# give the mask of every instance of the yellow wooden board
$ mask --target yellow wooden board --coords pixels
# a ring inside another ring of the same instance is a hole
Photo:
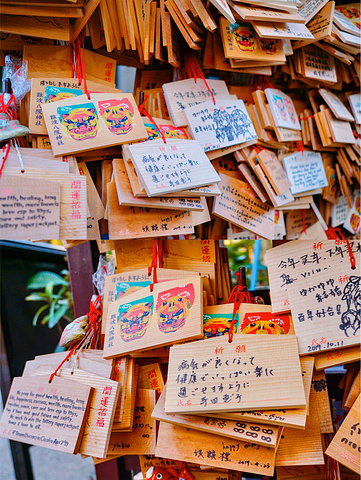
[[[211,413],[245,411],[257,408],[264,409],[287,407],[301,407],[306,405],[305,394],[295,336],[288,335],[262,336],[235,334],[231,344],[226,336],[171,347],[170,354],[165,412],[173,414],[180,413]],[[187,382],[179,383],[180,379],[187,374]],[[282,349],[282,360],[276,353]]]

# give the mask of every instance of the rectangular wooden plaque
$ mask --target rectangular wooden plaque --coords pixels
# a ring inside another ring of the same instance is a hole
[[[295,408],[306,405],[301,368],[298,353],[296,337],[291,335],[251,335],[235,334],[231,344],[226,336],[171,347],[170,352],[165,412],[170,414],[191,413],[228,412],[289,407]],[[282,349],[282,360],[276,353]]]

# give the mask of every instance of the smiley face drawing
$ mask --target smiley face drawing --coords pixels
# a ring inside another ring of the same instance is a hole
[[[159,294],[156,307],[158,328],[163,333],[175,332],[185,325],[189,317],[191,308],[194,302],[195,293],[194,292],[194,288],[192,284],[186,284],[188,285],[173,288]]]

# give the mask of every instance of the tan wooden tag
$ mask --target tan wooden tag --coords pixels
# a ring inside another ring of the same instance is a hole
[[[328,0],[306,0],[301,7],[298,12],[301,17],[304,18],[306,25],[328,2]]]
[[[257,156],[262,168],[275,191],[277,195],[281,195],[281,194],[286,192],[292,184],[288,178],[286,173],[283,168],[281,163],[276,156],[272,151],[263,149]]]
[[[291,188],[291,193],[294,194],[302,193],[317,188],[321,188],[327,186],[328,182],[320,153],[316,152],[305,151],[303,152],[297,152],[287,156],[282,160],[288,176],[292,185]]]
[[[143,184],[148,196],[160,196],[164,194],[205,186],[218,182],[219,178],[214,168],[205,154],[198,142],[193,140],[185,140],[169,139],[164,143],[160,140],[131,145],[127,149],[138,176]]]
[[[234,303],[229,304],[209,306],[203,309],[203,326],[204,338],[212,338],[217,337],[221,335],[228,335],[230,326],[233,317]],[[237,311],[234,318],[235,322],[233,329],[233,333],[236,333],[238,331],[239,323],[239,315]]]
[[[360,424],[360,414],[361,396],[360,394],[328,447],[325,453],[332,458],[344,465],[348,468],[360,475],[361,472],[360,467],[360,437],[361,433]]]
[[[313,45],[309,45],[301,49],[302,55],[302,64],[304,71],[304,75],[305,77],[331,83],[337,82],[336,68],[335,67],[334,57],[318,47]]]
[[[247,5],[235,3],[232,3],[232,8],[241,16],[243,20],[248,21],[272,21],[277,23],[282,22],[305,23],[304,19],[297,13],[291,13],[284,11],[274,10],[270,8],[266,8]]]
[[[286,427],[284,429],[280,443],[276,453],[276,466],[282,466],[309,465],[324,465],[324,460],[322,442],[318,421],[317,410],[316,412],[317,405],[313,397],[313,393],[311,389],[310,398],[310,404],[309,415],[306,422],[306,428],[302,431]]]
[[[297,479],[306,480],[327,480],[325,471],[324,466],[305,466],[301,466],[293,467],[276,467],[277,477],[278,480],[293,480]]]
[[[95,218],[95,220],[99,220],[104,217],[105,209],[99,194],[91,176],[85,162],[78,162],[79,175],[85,175],[87,182],[87,200],[89,209],[91,216]]]
[[[201,300],[202,286],[202,280],[200,276],[155,284],[152,293],[148,286],[143,289],[113,303],[109,307],[104,349],[104,358],[111,358],[140,350],[148,349],[152,347],[159,347],[177,342],[199,338],[203,337],[202,318],[202,304]]]
[[[0,225],[0,239],[11,239],[26,240],[35,239],[50,240],[59,238],[60,210],[60,187],[59,183],[32,179],[25,176],[16,176],[4,175],[0,180],[0,206],[1,210]]]
[[[166,389],[165,387],[152,413],[152,417],[157,420],[209,433],[244,441],[272,447],[275,447],[277,440],[280,427],[250,423],[251,422],[221,419],[215,417],[211,417],[192,415],[167,415],[164,410],[166,397]]]
[[[163,84],[163,89],[168,109],[175,126],[187,126],[187,120],[184,114],[184,110],[197,104],[206,102],[207,100],[211,99],[211,94],[207,88],[203,80],[198,78],[195,83],[194,79],[187,79],[185,80]],[[229,94],[227,86],[224,81],[216,80],[206,80],[215,98],[229,98]]]
[[[235,100],[224,98],[218,98],[215,104],[210,100],[204,103],[187,108],[184,111],[192,137],[197,140],[205,152],[216,150],[221,148],[256,140],[258,137],[248,113],[243,100]]]
[[[270,409],[274,408],[306,406],[306,402],[295,336],[287,335],[262,336],[235,334],[231,344],[226,336],[171,347],[169,364],[165,413],[196,413],[245,411],[260,408]],[[276,359],[273,352],[281,348],[284,353],[283,359]],[[287,362],[283,361],[287,355]]]
[[[212,213],[240,227],[250,231],[265,238],[274,239],[274,221],[273,210],[256,197],[255,193],[248,187],[246,183],[228,176],[220,173],[221,183],[218,185],[221,191],[221,195],[215,198]]]
[[[111,379],[118,382],[120,386],[120,391],[118,399],[114,416],[113,426],[117,423],[122,422],[124,411],[125,401],[127,393],[127,388],[128,372],[131,368],[131,361],[129,357],[120,357],[122,358],[117,358],[113,361],[114,367]]]
[[[128,455],[126,454],[143,455],[154,454],[156,439],[156,432],[155,430],[156,422],[152,419],[151,414],[155,405],[155,391],[146,389],[138,389],[136,394],[135,407],[135,411],[133,427],[133,431],[128,433],[120,433],[114,432],[111,434],[108,451],[108,455]]]
[[[288,286],[288,295],[291,307],[294,326],[298,341],[300,356],[309,353],[335,349],[345,346],[355,345],[361,343],[358,334],[359,327],[355,304],[359,289],[360,278],[356,270],[352,270],[350,265],[344,262],[332,266],[323,272],[319,272],[315,277],[300,280]],[[356,255],[356,269],[360,269],[360,255]],[[346,261],[350,262],[349,256]]]
[[[321,434],[330,433],[334,432],[332,417],[330,408],[327,383],[325,374],[324,370],[320,371],[315,370],[312,377],[311,389],[313,390],[314,394],[314,398],[316,405],[316,409],[318,417],[318,421]]]
[[[136,390],[136,367],[134,359],[129,357],[124,357],[127,358],[126,363],[125,381],[124,392],[121,392],[121,398],[119,398],[116,408],[112,430],[123,429],[121,430],[131,429],[133,420],[134,413],[134,409],[132,409],[133,397],[132,393]]]
[[[295,334],[292,318],[290,314],[282,314],[278,316],[272,313],[272,305],[247,304],[245,303],[240,305],[239,312],[239,320],[238,333],[252,334],[265,331],[269,334]]]
[[[305,25],[298,23],[293,23],[289,22],[281,23],[274,24],[273,22],[265,22],[263,21],[259,23],[257,21],[253,21],[252,24],[260,38],[271,39],[286,39],[297,40],[301,39],[305,41],[314,41],[314,37],[310,31]]]
[[[323,370],[334,366],[346,364],[361,360],[361,354],[360,349],[358,345],[354,346],[345,348],[322,352],[315,354],[315,366],[316,370]]]
[[[291,98],[279,90],[275,89],[267,88],[264,91],[266,96],[271,113],[276,127],[282,127],[287,129],[298,130],[302,130],[299,122],[297,113],[294,106]]]
[[[307,241],[289,243],[267,250],[266,254],[272,303],[272,310],[275,314],[291,310],[287,292],[288,286],[292,284],[297,285],[299,280],[309,278],[323,270],[330,268],[334,269],[338,264],[347,268],[350,264],[350,260],[346,243],[333,240],[327,240],[319,242]],[[360,242],[355,241],[351,241],[350,245],[354,254],[360,251]],[[294,324],[297,318],[293,317]]]
[[[172,425],[164,422],[160,422],[157,443],[155,451],[156,456],[206,465],[213,467],[224,468],[230,468],[234,470],[260,474],[272,475],[274,470],[275,449],[273,448],[244,442],[239,440],[231,439],[226,440],[226,438],[219,435],[207,434],[205,436],[203,431],[192,430],[176,425]],[[187,441],[183,441],[186,437]]]
[[[179,466],[179,462],[170,459],[164,458],[160,458],[156,457],[153,455],[139,455],[139,460],[141,469],[143,476],[144,479],[145,477],[146,479],[148,470],[152,467],[158,466],[166,468],[171,468],[169,467],[178,468]]]
[[[183,234],[185,235],[194,233],[194,228],[192,216],[192,212],[188,210],[173,210],[151,209],[140,207],[125,207],[119,205],[115,183],[108,183],[108,199],[109,211],[108,215],[109,227],[109,238],[113,240],[135,238],[176,235]]]
[[[43,105],[42,109],[54,155],[56,156],[101,148],[148,138],[147,133],[132,95],[128,94],[104,93],[92,93],[90,100],[84,95]]]
[[[162,372],[159,363],[150,363],[152,364],[143,365],[139,367],[138,388],[142,389],[146,389],[155,390],[158,396],[161,394],[164,387],[164,382]]]
[[[84,385],[80,385],[70,380],[56,377],[49,384],[49,375],[16,377],[13,381],[0,423],[0,436],[19,442],[40,446],[68,453],[77,453],[82,436],[85,422],[88,414],[89,404],[93,391],[91,387]]]

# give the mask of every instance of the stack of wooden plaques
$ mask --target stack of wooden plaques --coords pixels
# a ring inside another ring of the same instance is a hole
[[[138,245],[122,242],[116,247],[117,273],[106,277],[103,314],[104,350],[83,350],[69,358],[49,383],[49,378],[67,353],[43,355],[27,362],[22,376],[14,379],[1,421],[1,436],[23,442],[92,457],[96,465],[124,455],[139,455],[140,467],[146,479],[149,467],[172,467],[181,476],[180,467],[199,480],[214,478],[240,479],[241,473],[285,479],[305,478],[312,480],[326,477],[324,465],[331,469],[330,457],[344,466],[345,478],[356,479],[360,471],[360,349],[358,305],[360,277],[360,242],[292,242],[267,251],[272,305],[226,303],[222,292],[227,271],[225,262],[215,260],[222,255],[215,242],[187,241],[165,241],[163,247],[164,268],[157,268],[157,284],[144,267],[151,254],[150,241],[143,241]],[[329,397],[327,367],[346,366],[339,388],[343,390],[342,402]],[[356,271],[351,268],[352,254],[355,259]],[[224,266],[223,276],[216,266]]]
[[[37,239],[61,238],[68,247],[75,241],[108,239],[113,240],[185,235],[203,238],[327,239],[336,235],[328,228],[341,228],[343,237],[360,236],[360,156],[361,152],[360,81],[360,10],[357,4],[339,5],[335,1],[297,0],[249,0],[245,1],[133,0],[129,2],[110,0],[73,1],[17,0],[4,3],[1,52],[17,51],[26,63],[31,90],[20,103],[20,120],[31,132],[24,140],[24,146],[48,152],[51,159],[67,159],[87,180],[87,199],[80,202],[75,191],[70,207],[74,209],[70,224],[81,220],[82,228],[66,228],[59,193],[49,202],[46,187],[29,186],[28,169],[16,181],[6,167],[0,181],[4,214],[0,238]],[[133,94],[121,92],[115,85],[117,65],[136,66]],[[82,31],[85,36],[85,48],[81,57],[87,82],[73,78],[74,67],[81,67],[71,45]],[[40,192],[37,203],[15,207],[4,193],[25,189],[29,198]],[[16,151],[21,172],[21,157],[30,158],[23,146]],[[47,207],[45,214],[33,209]],[[28,42],[23,35],[35,38]],[[78,209],[87,206],[85,214]]]

